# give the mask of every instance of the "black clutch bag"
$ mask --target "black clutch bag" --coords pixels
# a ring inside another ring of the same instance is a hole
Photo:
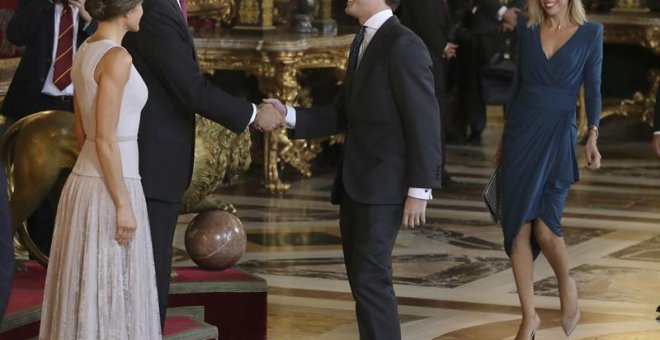
[[[494,172],[486,186],[482,195],[485,203],[489,210],[493,223],[498,223],[502,221],[502,194],[501,185],[500,170],[499,165]]]

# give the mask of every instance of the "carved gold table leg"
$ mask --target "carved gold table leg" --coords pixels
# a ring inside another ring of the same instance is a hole
[[[261,73],[259,80],[259,84],[261,91],[271,97],[278,98],[286,105],[297,105],[297,98],[300,86],[297,80],[297,70],[292,66],[298,54],[285,54],[273,55],[271,66],[266,72]],[[288,138],[286,129],[278,129],[264,134],[264,165],[265,185],[268,190],[274,193],[282,193],[289,189],[290,184],[282,182],[279,176],[278,167],[281,153],[280,148],[286,152],[291,147],[292,143]]]
[[[264,135],[264,155],[265,185],[268,190],[275,193],[282,193],[289,189],[290,185],[281,181],[278,171],[281,164],[289,164],[305,177],[311,177],[311,162],[321,150],[320,145],[314,141],[300,140],[289,140],[286,129],[278,129]],[[281,52],[268,55],[272,66],[260,73],[259,84],[261,91],[269,96],[280,99],[285,105],[310,107],[312,103],[308,92],[301,88],[297,78],[299,70],[293,65],[299,65],[302,53]]]

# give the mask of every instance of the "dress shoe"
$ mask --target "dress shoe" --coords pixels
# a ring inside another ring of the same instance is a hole
[[[570,277],[570,281],[572,285],[571,295],[570,300],[569,298],[570,303],[574,303],[575,307],[575,313],[570,316],[564,316],[564,307],[565,303],[569,303],[564,297],[563,300],[560,293],[561,304],[562,308],[562,321],[561,319],[562,328],[566,336],[570,336],[579,322],[581,316],[578,304],[578,298],[577,285],[574,279]]]

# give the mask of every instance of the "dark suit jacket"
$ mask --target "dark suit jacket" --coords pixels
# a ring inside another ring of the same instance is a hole
[[[4,171],[4,166],[0,165],[0,324],[1,326],[4,314],[7,305],[12,284],[12,280],[14,269],[13,238],[11,231],[10,218],[10,214],[7,194],[6,179]]]
[[[195,112],[218,123],[237,133],[244,131],[251,117],[253,109],[251,102],[231,96],[214,86],[201,75],[196,58],[194,45],[186,23],[175,0],[145,0],[143,4],[144,14],[141,20],[139,32],[126,34],[123,44],[133,57],[133,63],[146,83],[149,91],[149,98],[142,112],[138,137],[142,182],[146,197],[169,202],[180,202],[191,178],[194,158],[194,142]]]
[[[41,91],[52,63],[54,32],[54,15],[55,5],[49,0],[21,0],[14,15],[7,25],[7,39],[12,43],[18,46],[24,46],[25,48],[21,61],[13,77],[2,108],[3,114],[16,120],[35,112],[38,108]],[[77,40],[78,46],[96,30],[96,22],[92,22],[84,30],[85,22],[79,18]]]
[[[431,62],[427,50],[419,37],[392,17],[381,26],[367,47],[356,72],[347,71],[345,86],[333,106],[327,108],[297,109],[296,126],[292,133],[293,138],[309,138],[328,135],[343,131],[347,132],[342,161],[336,177],[332,198],[333,203],[339,203],[340,195],[346,193],[357,202],[368,204],[403,204],[409,187],[432,188],[440,186],[441,165],[440,126],[437,103],[434,92]]]
[[[498,0],[474,0],[474,4],[477,9],[471,21],[473,33],[477,34],[498,33],[500,21],[497,20],[497,11],[504,5],[510,8],[515,7],[522,10],[526,7],[527,1],[525,0],[510,0],[504,4]]]
[[[420,37],[427,47],[432,55],[441,56],[450,38],[449,36],[451,31],[449,17],[442,0],[415,0],[413,1],[404,1],[397,10],[397,12],[402,24],[409,28]]]

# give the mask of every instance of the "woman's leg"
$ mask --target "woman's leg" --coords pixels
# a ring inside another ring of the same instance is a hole
[[[577,285],[570,275],[566,247],[563,238],[555,235],[541,218],[534,221],[534,235],[544,255],[547,259],[557,277],[562,315],[562,324],[565,332],[570,333],[573,329],[579,320]]]
[[[511,256],[511,262],[516,285],[523,315],[523,319],[515,339],[530,339],[533,334],[540,323],[540,320],[536,313],[533,300],[534,296],[533,288],[533,257],[531,245],[531,239],[532,227],[530,223],[526,223],[522,227],[519,233],[512,243]]]

